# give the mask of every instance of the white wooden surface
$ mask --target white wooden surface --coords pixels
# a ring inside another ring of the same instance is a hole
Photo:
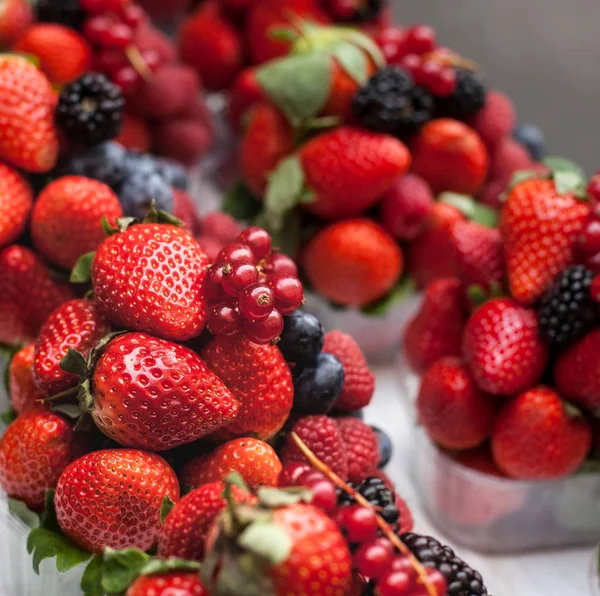
[[[396,483],[400,493],[408,502],[415,518],[415,532],[437,536],[455,549],[460,556],[481,573],[491,595],[496,596],[587,596],[592,595],[590,577],[594,549],[577,549],[566,551],[553,551],[512,556],[482,555],[455,545],[429,523],[419,503],[409,475],[409,462],[415,417],[399,393],[398,373],[394,366],[377,368],[377,388],[374,400],[367,410],[365,420],[385,430],[394,441],[394,455],[386,470]]]

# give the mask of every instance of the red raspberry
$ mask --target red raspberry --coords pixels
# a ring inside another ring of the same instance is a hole
[[[194,165],[209,148],[213,140],[213,132],[209,125],[192,118],[183,117],[172,120],[164,120],[157,126],[154,136],[154,143],[160,154],[176,160],[185,165]]]
[[[370,404],[375,388],[375,377],[369,368],[361,349],[352,337],[338,330],[334,330],[326,334],[323,351],[333,355],[342,363],[345,375],[344,386],[335,406],[343,411],[351,411],[360,409]]]
[[[516,124],[515,108],[512,102],[507,96],[500,92],[494,90],[490,90],[487,95],[486,104],[470,121],[470,125],[478,132],[488,149],[492,149],[505,139],[509,138]]]
[[[182,221],[186,229],[190,230],[194,234],[198,226],[198,219],[197,212],[194,200],[191,196],[184,191],[180,189],[173,188],[173,193],[174,203],[173,214]]]
[[[356,483],[360,483],[374,471],[377,469],[377,465],[379,461],[379,446],[377,437],[372,428],[357,418],[338,418],[338,426],[344,442],[348,463],[348,477],[351,482]]]
[[[233,243],[242,230],[242,228],[238,221],[231,216],[223,212],[213,212],[207,214],[201,218],[200,225],[200,232],[203,237],[209,237],[220,241],[223,245]]]
[[[519,142],[509,138],[500,143],[492,155],[490,170],[490,179],[499,180],[508,184],[516,171],[531,169],[532,161],[526,149]]]

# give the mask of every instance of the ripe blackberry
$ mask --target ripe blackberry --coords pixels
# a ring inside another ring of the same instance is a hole
[[[464,69],[456,69],[456,79],[457,83],[456,88],[453,94],[447,97],[436,98],[436,117],[446,117],[461,120],[465,120],[474,115],[484,107],[486,102],[487,89],[483,80],[479,73]]]
[[[89,146],[94,145],[118,136],[122,128],[125,103],[121,90],[108,79],[105,75],[96,73],[88,73],[66,86],[61,92],[56,113],[57,124],[67,138],[73,142]]]
[[[402,540],[415,556],[425,567],[434,568],[440,571],[446,580],[447,584],[446,596],[481,596],[489,594],[479,573],[468,566],[463,560],[456,556],[451,548],[442,544],[434,538],[411,533],[401,535]]]
[[[566,269],[558,276],[542,298],[538,314],[540,334],[544,342],[554,347],[561,347],[582,337],[597,320],[597,306],[590,293],[590,287],[595,275],[582,265],[574,265]]]
[[[376,19],[387,4],[387,0],[357,0],[355,8],[350,12],[346,7],[347,2],[340,2],[340,0],[329,0],[327,4],[327,8],[337,22],[358,23],[364,23]]]
[[[369,80],[356,94],[353,101],[352,109],[354,116],[358,118],[366,128],[379,132],[384,132],[402,138],[409,136],[415,133],[433,117],[435,106],[434,98],[424,89],[415,85],[411,75],[407,72],[397,67],[385,67],[372,76]]]
[[[79,0],[38,0],[36,8],[37,20],[38,22],[62,24],[78,30],[82,27],[85,17],[85,12],[81,6]]]

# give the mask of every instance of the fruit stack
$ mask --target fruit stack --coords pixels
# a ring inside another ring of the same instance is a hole
[[[429,507],[460,529],[473,525],[481,538],[505,534],[511,547],[572,543],[596,541],[598,533],[597,492],[599,486],[600,406],[600,245],[599,174],[587,182],[580,169],[568,160],[547,160],[554,168],[549,175],[533,171],[520,176],[507,191],[496,229],[488,228],[477,244],[470,245],[468,261],[447,253],[449,268],[427,287],[422,308],[407,327],[404,339],[405,356],[413,371],[422,376],[416,404],[419,420],[427,436],[445,455],[437,454],[437,490],[427,481]],[[446,231],[447,241],[461,229],[472,225],[455,212],[454,232]]]

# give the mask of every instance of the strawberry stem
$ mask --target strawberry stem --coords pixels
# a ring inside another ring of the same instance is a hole
[[[43,403],[45,402],[49,402],[68,397],[75,395],[79,392],[79,384],[78,386],[71,388],[59,393],[45,398],[39,401]]]

